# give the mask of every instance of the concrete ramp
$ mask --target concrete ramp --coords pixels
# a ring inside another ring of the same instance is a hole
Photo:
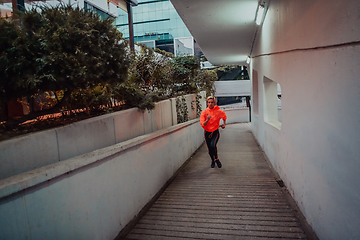
[[[210,160],[205,143],[198,151],[179,174],[127,236],[126,239],[144,239],[149,240],[154,239],[158,240],[165,239],[268,239],[272,238],[299,239],[308,239],[298,217],[298,212],[292,208],[284,191],[278,184],[279,180],[273,174],[261,150],[252,136],[249,123],[227,125],[226,129],[220,131],[220,140],[218,146],[219,157],[223,165],[222,169],[216,168],[210,168]]]

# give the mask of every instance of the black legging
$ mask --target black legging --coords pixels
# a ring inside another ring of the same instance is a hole
[[[216,130],[212,132],[209,132],[205,131],[205,134],[204,132],[206,142],[209,152],[209,154],[212,160],[213,161],[217,159],[218,159],[217,151],[217,147],[216,146],[220,136],[219,131],[220,130]]]

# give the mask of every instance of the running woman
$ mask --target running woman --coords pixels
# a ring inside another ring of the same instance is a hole
[[[207,99],[207,106],[209,107],[202,111],[200,118],[200,122],[206,133],[204,133],[206,142],[212,162],[211,163],[211,168],[215,168],[215,162],[220,169],[222,166],[217,154],[217,148],[216,146],[220,136],[218,128],[220,123],[220,119],[223,119],[223,123],[220,127],[224,129],[226,125],[226,121],[227,117],[224,111],[220,110],[219,106],[215,105],[215,97],[210,95]]]

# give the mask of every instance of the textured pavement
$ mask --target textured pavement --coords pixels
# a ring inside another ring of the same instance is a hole
[[[276,180],[251,133],[249,123],[227,125],[226,129],[220,131],[220,139],[218,145],[219,158],[223,165],[222,169],[216,168],[210,168],[210,157],[208,156],[206,144],[204,144],[142,218],[125,239],[159,240],[164,239],[272,239],[276,238],[287,239],[308,239],[296,217],[296,211],[292,209]]]

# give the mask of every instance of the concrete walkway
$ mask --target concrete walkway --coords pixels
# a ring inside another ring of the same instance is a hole
[[[223,168],[210,168],[210,160],[205,143],[198,151],[145,215],[125,238],[130,239],[158,240],[165,239],[271,239],[275,238],[290,239],[307,239],[294,210],[292,209],[270,169],[250,130],[250,124],[228,124],[225,130],[220,130],[220,138],[218,146],[219,158],[223,164]]]

